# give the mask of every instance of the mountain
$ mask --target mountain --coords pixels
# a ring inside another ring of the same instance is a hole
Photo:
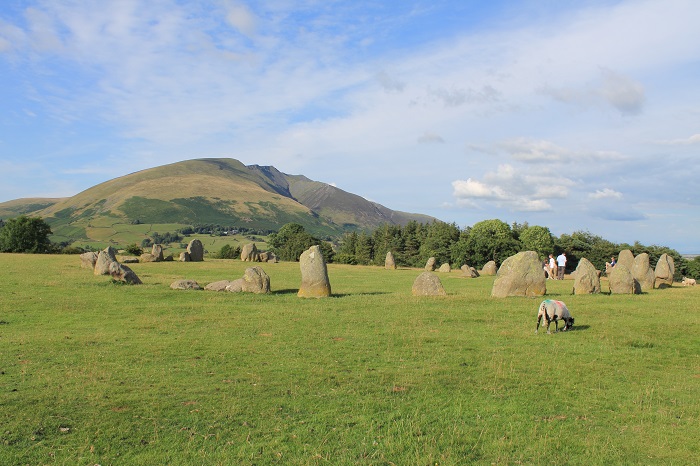
[[[286,223],[295,222],[304,226],[310,233],[320,236],[336,236],[346,231],[369,230],[386,223],[403,225],[412,220],[424,223],[436,220],[429,216],[395,211],[325,183],[311,180],[302,175],[288,175],[271,166],[245,165],[236,159],[195,159],[171,164],[140,171],[99,184],[72,197],[59,199],[23,199],[0,203],[0,219],[25,214],[44,217],[56,235],[72,239],[91,238],[91,228],[128,224],[159,224],[180,225],[215,224],[261,230],[277,230]]]

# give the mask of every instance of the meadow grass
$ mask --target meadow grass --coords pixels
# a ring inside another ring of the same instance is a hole
[[[441,298],[411,297],[411,283],[421,271],[329,264],[332,298],[303,300],[295,296],[300,280],[298,263],[262,264],[271,279],[272,294],[260,295],[169,290],[169,283],[178,278],[192,278],[203,284],[222,279],[238,279],[249,264],[234,260],[130,264],[145,285],[124,286],[80,268],[77,256],[2,255],[0,266],[0,464],[295,464],[392,464],[403,465],[468,464],[692,464],[700,455],[700,389],[700,288],[675,287],[634,296],[610,295],[572,296],[572,281],[547,281],[549,297],[565,300],[577,322],[572,332],[534,335],[538,299],[489,297],[494,277],[462,278],[459,272],[439,275],[449,295]]]

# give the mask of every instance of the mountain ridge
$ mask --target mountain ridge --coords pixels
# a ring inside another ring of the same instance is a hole
[[[142,170],[103,182],[70,197],[54,199],[40,198],[19,199],[0,203],[0,219],[23,214],[43,217],[49,223],[56,234],[72,239],[89,238],[91,227],[121,223],[178,224],[182,225],[205,224],[219,224],[263,230],[277,230],[283,225],[291,222],[300,223],[312,234],[323,236],[338,236],[347,231],[371,230],[385,223],[404,225],[410,221],[425,223],[438,219],[425,215],[396,211],[326,183],[312,180],[305,176],[285,174],[273,166],[245,165],[236,159],[224,158],[204,158],[183,161]]]

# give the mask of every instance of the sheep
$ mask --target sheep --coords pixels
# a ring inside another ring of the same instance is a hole
[[[574,324],[574,319],[571,315],[566,305],[562,301],[552,300],[545,300],[540,304],[537,319],[537,323],[535,333],[538,333],[538,330],[543,317],[545,318],[546,323],[547,333],[550,334],[549,327],[552,320],[555,324],[555,332],[558,332],[558,323],[561,319],[565,324],[563,331],[570,329]]]
[[[695,286],[696,284],[696,280],[693,278],[689,278],[683,277],[682,282],[683,286]]]

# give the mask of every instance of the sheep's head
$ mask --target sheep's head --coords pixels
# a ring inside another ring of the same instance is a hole
[[[565,330],[567,330],[574,326],[574,318],[572,317],[566,321]]]

